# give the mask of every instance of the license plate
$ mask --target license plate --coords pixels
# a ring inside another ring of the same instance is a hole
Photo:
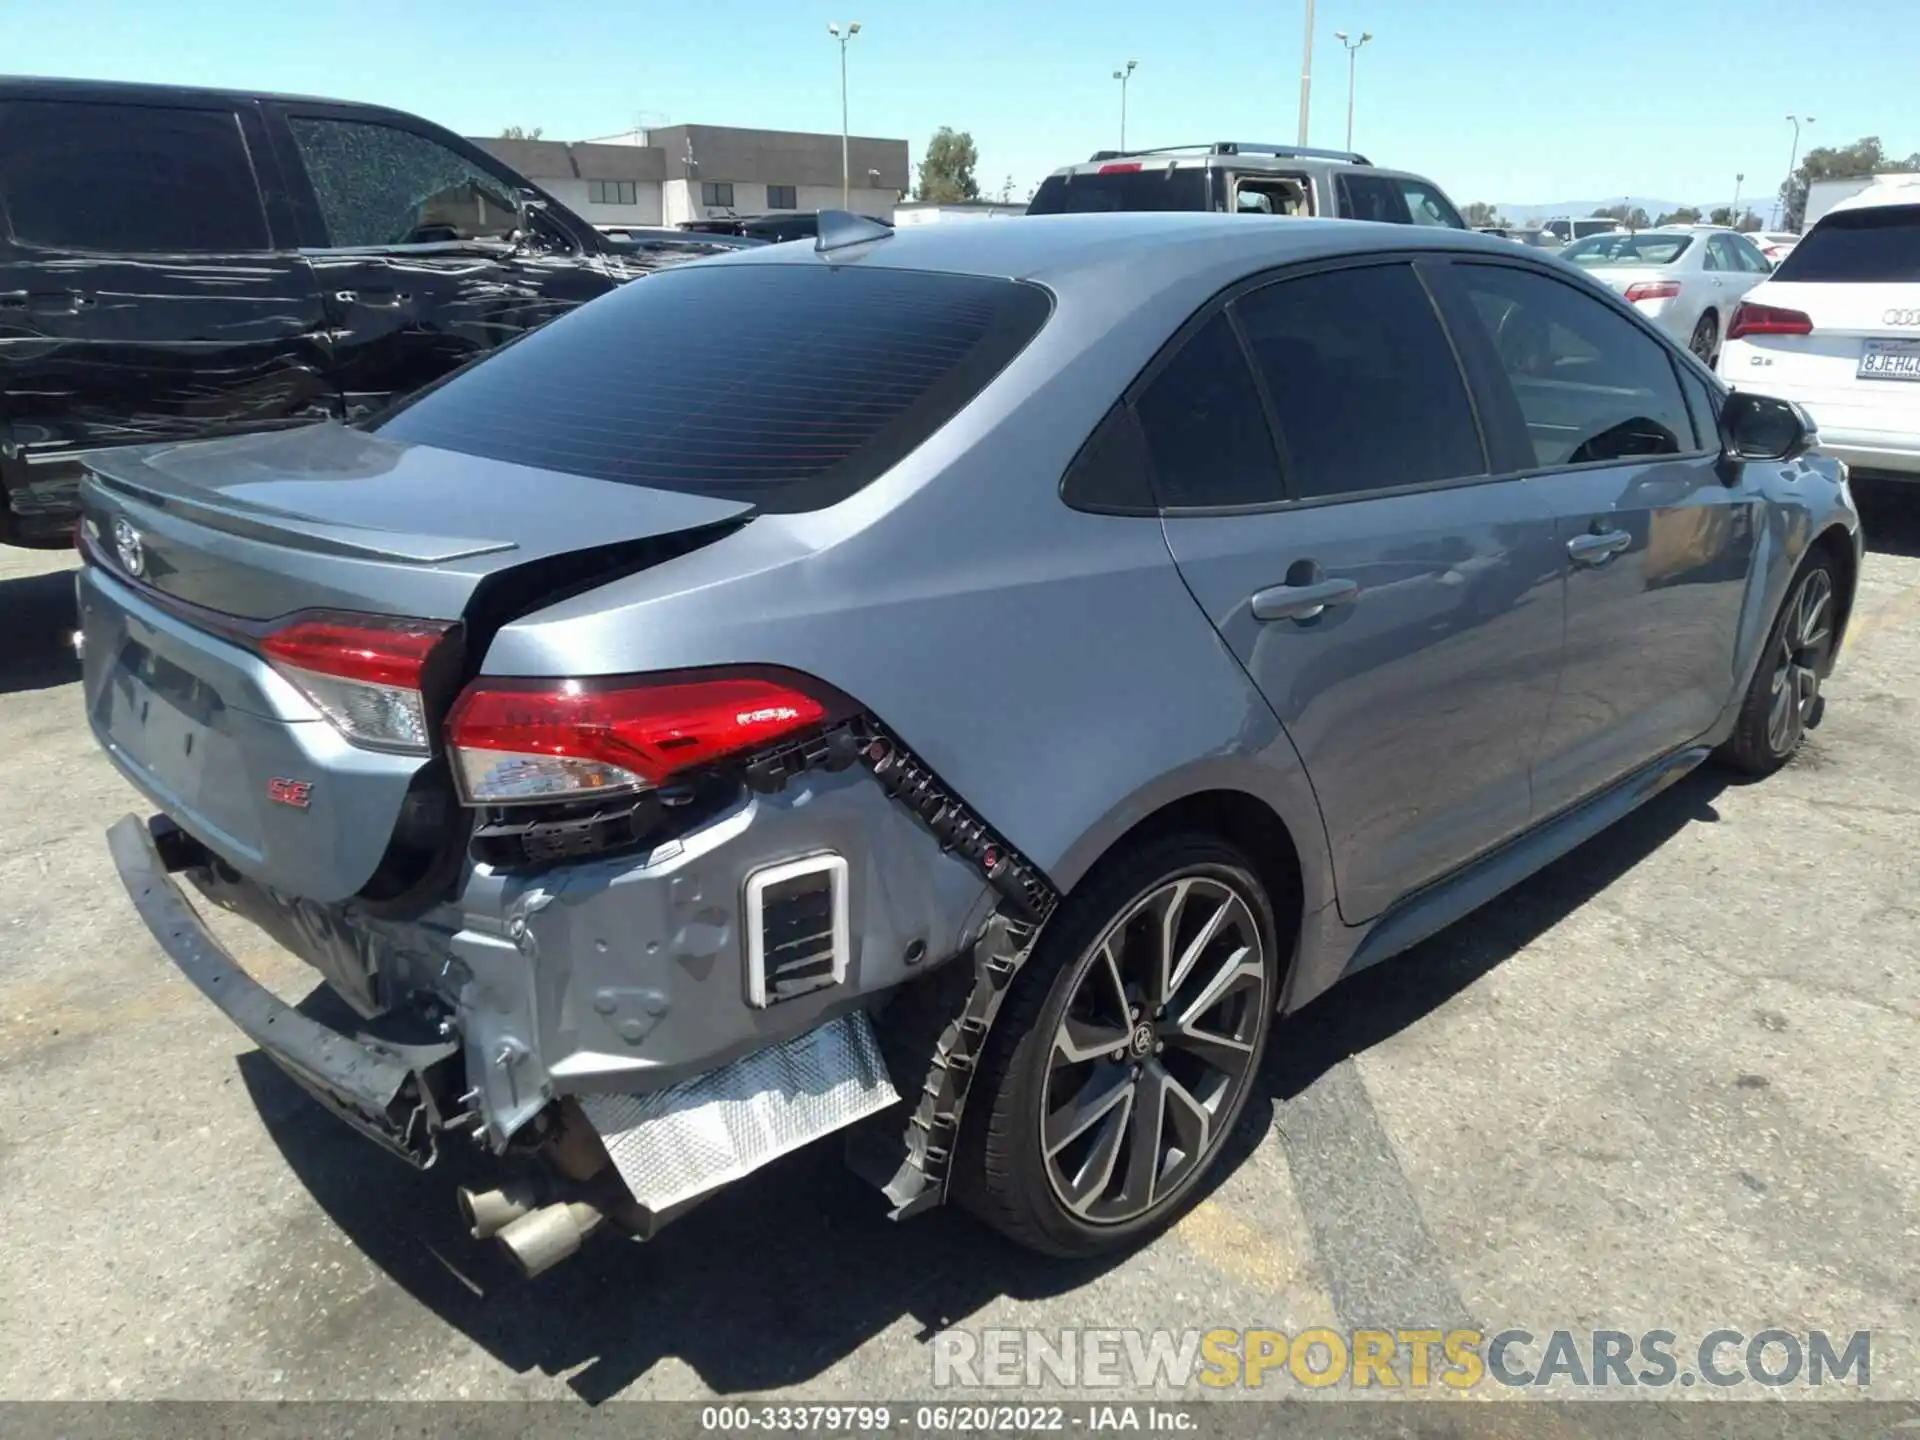
[[[1898,339],[1894,340],[1866,340],[1856,374],[1861,379],[1894,380],[1920,382],[1920,340]]]

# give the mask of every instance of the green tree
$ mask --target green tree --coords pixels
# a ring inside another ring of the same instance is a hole
[[[516,125],[510,125],[503,128],[499,138],[522,140],[539,140],[543,134],[543,127],[536,127],[528,128]]]
[[[946,202],[975,201],[981,197],[974,171],[978,163],[977,147],[970,133],[942,126],[933,136],[918,167],[918,184],[915,198],[923,201]]]
[[[1815,147],[1806,153],[1797,169],[1780,188],[1784,228],[1798,232],[1803,223],[1809,187],[1814,180],[1852,178],[1880,173],[1920,171],[1920,151],[1901,160],[1887,155],[1879,136],[1867,136],[1846,147]]]
[[[1463,217],[1469,227],[1478,227],[1498,224],[1495,207],[1485,202],[1474,201],[1468,203],[1463,210]]]
[[[1734,223],[1733,211],[1731,206],[1721,206],[1712,210],[1708,218],[1708,223],[1718,226],[1732,227]]]
[[[1674,225],[1691,225],[1701,223],[1701,212],[1697,207],[1681,206],[1673,211],[1662,214],[1655,222],[1659,226]]]
[[[1630,207],[1624,203],[1598,208],[1591,212],[1593,218],[1605,218],[1612,219],[1625,225],[1630,229],[1641,229],[1648,228],[1651,222],[1645,210],[1640,207]]]
[[[1735,228],[1739,231],[1745,233],[1757,232],[1763,227],[1760,217],[1748,207],[1735,224]]]

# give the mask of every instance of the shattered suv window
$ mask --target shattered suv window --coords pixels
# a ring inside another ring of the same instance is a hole
[[[500,181],[451,150],[423,136],[382,124],[311,118],[289,118],[289,124],[310,179],[333,246],[342,248],[436,243],[480,239],[506,240],[517,226],[517,210]]]

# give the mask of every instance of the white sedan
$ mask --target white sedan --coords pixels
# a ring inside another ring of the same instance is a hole
[[[1597,236],[1569,245],[1558,254],[1623,294],[1629,302],[1712,366],[1734,309],[1745,294],[1769,275],[1772,267],[1752,241],[1735,231],[1714,227],[1670,227]]]

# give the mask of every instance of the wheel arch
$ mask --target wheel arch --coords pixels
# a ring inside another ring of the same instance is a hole
[[[1834,654],[1838,654],[1845,642],[1857,588],[1859,561],[1852,537],[1843,524],[1833,523],[1819,532],[1808,547],[1807,554],[1820,554],[1832,563],[1838,580],[1836,602]]]
[[[1169,835],[1195,831],[1217,837],[1245,853],[1274,907],[1277,936],[1284,960],[1280,995],[1284,995],[1299,958],[1305,918],[1332,899],[1326,880],[1324,838],[1317,810],[1310,816],[1310,827],[1288,817],[1267,797],[1238,785],[1215,783],[1160,797],[1152,808],[1134,812],[1125,822],[1103,829],[1104,842],[1078,866],[1072,886],[1061,886],[1065,894],[1083,884],[1108,861]]]

